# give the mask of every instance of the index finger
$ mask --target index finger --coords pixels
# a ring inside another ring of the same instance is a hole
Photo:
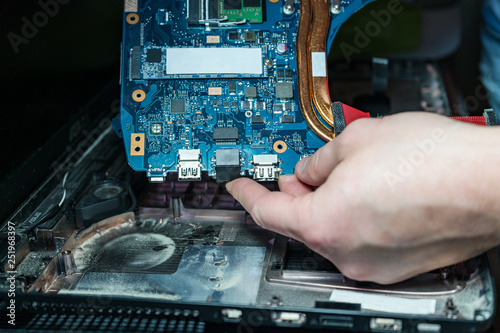
[[[301,226],[308,223],[304,219],[304,205],[307,200],[308,195],[304,196],[295,196],[282,192],[272,192],[253,180],[246,178],[240,178],[231,182],[226,185],[227,190],[234,196],[251,215],[256,223],[266,229],[294,238],[298,240],[302,240],[301,231]]]

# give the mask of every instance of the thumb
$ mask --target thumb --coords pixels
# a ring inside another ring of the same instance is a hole
[[[299,180],[311,186],[319,186],[323,184],[335,167],[345,159],[348,154],[352,154],[355,151],[362,145],[364,145],[369,137],[370,130],[377,120],[373,119],[360,119],[349,125],[344,132],[321,148],[312,155],[305,158],[298,162],[295,168],[295,174]]]

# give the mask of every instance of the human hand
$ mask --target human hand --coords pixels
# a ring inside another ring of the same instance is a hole
[[[500,243],[500,178],[497,170],[500,163],[500,131],[495,128],[485,128],[459,123],[441,116],[422,113],[405,113],[378,119],[362,119],[350,124],[341,135],[296,165],[295,175],[283,176],[279,179],[280,192],[271,192],[253,180],[242,178],[228,184],[227,188],[252,216],[255,222],[265,228],[296,239],[334,263],[345,276],[360,281],[370,281],[386,284],[398,282],[427,271],[446,266],[471,258]]]

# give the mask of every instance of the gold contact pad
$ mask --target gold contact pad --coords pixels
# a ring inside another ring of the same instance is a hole
[[[145,152],[145,134],[143,133],[133,133],[131,134],[130,155],[133,156],[144,156]]]

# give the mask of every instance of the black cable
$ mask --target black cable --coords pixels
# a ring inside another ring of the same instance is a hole
[[[56,205],[54,206],[44,214],[42,216],[38,221],[33,224],[27,229],[25,231],[26,235],[27,234],[31,232],[40,225],[46,222],[55,217],[64,203],[67,193],[66,185],[68,176],[69,175],[69,171],[67,171],[64,176],[62,182],[62,187],[63,193],[60,202]]]

